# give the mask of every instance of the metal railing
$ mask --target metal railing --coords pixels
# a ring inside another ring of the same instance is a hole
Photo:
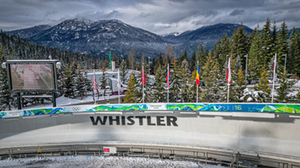
[[[74,155],[87,155],[102,156],[109,157],[107,156],[128,157],[142,157],[162,159],[177,160],[182,160],[191,161],[204,164],[214,164],[227,166],[232,167],[248,167],[267,166],[283,168],[300,168],[300,157],[299,160],[278,157],[278,159],[271,158],[260,156],[259,154],[255,155],[242,154],[238,152],[232,151],[205,150],[188,148],[184,149],[178,149],[177,147],[171,148],[173,147],[155,147],[131,146],[116,146],[118,152],[114,154],[108,154],[104,153],[103,148],[104,145],[98,144],[73,144],[71,145],[66,145],[38,146],[6,148],[0,149],[0,160],[9,159],[15,159],[31,157],[42,157]]]

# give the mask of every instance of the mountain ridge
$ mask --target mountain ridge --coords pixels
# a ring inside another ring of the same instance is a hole
[[[118,56],[121,55],[126,56],[131,48],[135,48],[137,57],[140,57],[144,51],[146,56],[155,57],[160,52],[164,52],[167,45],[172,45],[177,56],[185,51],[186,49],[189,55],[202,43],[204,47],[211,49],[217,40],[222,37],[225,32],[229,36],[231,36],[234,30],[240,26],[239,24],[223,23],[201,27],[194,30],[189,30],[182,33],[177,32],[166,35],[158,35],[149,31],[136,27],[130,25],[116,19],[110,20],[104,20],[94,21],[86,19],[77,18],[73,19],[69,19],[52,26],[48,25],[40,25],[29,28],[11,31],[6,33],[17,35],[32,41],[36,43],[64,50],[69,50],[73,52],[77,52],[90,55],[103,56],[107,56],[110,50]],[[243,24],[245,32],[252,33],[252,29],[244,25]]]

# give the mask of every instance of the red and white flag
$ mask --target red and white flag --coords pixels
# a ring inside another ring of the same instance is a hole
[[[98,97],[99,100],[99,92],[97,87],[97,83],[95,75],[95,71],[94,70],[93,83],[93,98],[95,101],[94,94],[96,90]]]
[[[144,71],[144,67],[142,65],[142,76],[141,74],[142,85],[146,83],[145,75]]]
[[[277,65],[276,60],[276,56],[275,54],[275,59],[274,59],[272,67],[273,67],[274,71],[273,78],[273,82],[276,82],[277,80]]]
[[[228,83],[231,83],[231,74],[230,61],[230,57],[229,59],[227,71],[227,77],[226,78]]]

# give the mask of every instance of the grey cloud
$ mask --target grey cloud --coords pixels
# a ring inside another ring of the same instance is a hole
[[[288,4],[291,6],[300,6],[300,1],[296,1],[298,2],[292,2]]]
[[[229,15],[232,16],[240,15],[244,13],[246,11],[244,10],[237,9],[233,10]]]
[[[210,10],[205,12],[204,13],[205,18],[206,17],[215,16],[219,14],[220,14],[220,12],[212,10]]]
[[[142,12],[138,15],[138,17],[147,18],[145,17],[153,16],[155,14],[151,13]]]
[[[171,32],[171,31],[182,32],[187,30],[196,29],[204,25],[208,25],[220,23],[239,23],[243,22],[245,25],[255,27],[258,23],[262,28],[268,16],[273,21],[280,23],[285,19],[288,26],[293,26],[300,27],[300,1],[298,0],[207,0],[170,0],[166,1],[154,0],[98,0],[11,0],[2,0],[0,7],[0,27],[6,31],[14,29],[19,29],[41,24],[56,24],[66,19],[71,19],[77,17],[93,20],[110,19],[118,19],[128,24],[138,27],[160,34]]]
[[[187,1],[185,0],[169,0],[169,1],[179,3],[183,3]]]
[[[114,10],[113,11],[109,13],[104,17],[109,18],[115,18],[115,19],[123,15],[121,12]]]

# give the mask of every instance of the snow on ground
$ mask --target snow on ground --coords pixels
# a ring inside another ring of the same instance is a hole
[[[299,88],[300,86],[300,80],[299,80],[292,86],[297,87]]]
[[[36,167],[59,168],[68,168],[87,167],[110,168],[142,168],[140,167],[146,168],[150,167],[161,168],[174,168],[172,167],[181,168],[194,168],[198,167],[203,168],[223,168],[223,166],[198,164],[199,163],[188,161],[176,161],[164,159],[165,160],[159,159],[153,159],[137,157],[114,157],[92,156],[62,156],[60,157],[33,158],[20,159],[6,160],[0,160],[0,167],[16,167],[29,168]]]
[[[80,97],[74,99],[68,98],[63,96],[56,98],[56,103],[57,107],[67,105],[79,103],[88,102],[94,101],[92,95],[91,95],[84,97],[81,101]],[[45,99],[44,104],[39,104],[29,105],[25,107],[21,108],[24,109],[36,109],[45,108],[49,108],[53,107],[53,105],[51,101],[46,101]],[[116,98],[119,96],[117,95],[114,95],[110,96],[105,96],[106,99]],[[99,99],[96,96],[96,100],[104,100],[104,96],[100,96]],[[13,108],[13,110],[17,110],[17,108]]]

